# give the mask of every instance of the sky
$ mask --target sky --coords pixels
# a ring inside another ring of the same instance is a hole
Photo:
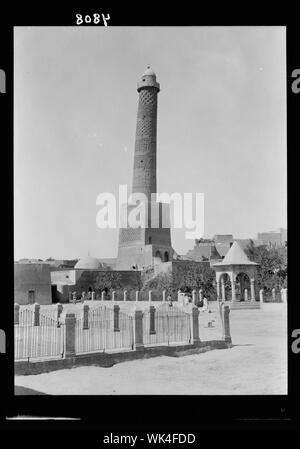
[[[118,229],[98,229],[96,222],[97,211],[96,198],[102,192],[118,193],[119,184],[127,184],[131,189],[138,96],[136,85],[148,64],[155,70],[161,89],[158,99],[157,162],[157,186],[159,192],[204,193],[204,237],[211,237],[215,234],[233,234],[235,238],[256,238],[257,233],[287,226],[286,149],[286,94],[285,27],[15,27],[14,36],[14,234],[15,258],[79,258],[88,255],[101,258],[117,257]],[[183,254],[194,246],[194,241],[186,238],[185,229],[172,229],[172,243],[176,253]]]

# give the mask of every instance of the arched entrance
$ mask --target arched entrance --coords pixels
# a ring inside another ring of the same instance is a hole
[[[161,253],[158,249],[155,254],[155,257],[158,258],[162,259]]]
[[[166,251],[165,250],[164,257],[164,262],[168,262],[169,260],[169,253]]]
[[[232,296],[232,286],[230,277],[228,273],[224,273],[220,276],[219,280],[220,290],[220,296],[223,301],[226,301],[231,300]]]
[[[250,284],[250,280],[249,275],[243,272],[241,272],[237,274],[236,279],[236,299],[240,301],[242,301],[249,300],[251,296]]]

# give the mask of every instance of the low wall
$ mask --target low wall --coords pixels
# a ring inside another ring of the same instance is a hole
[[[149,348],[145,347],[142,349],[124,352],[124,351],[117,353],[105,353],[101,352],[73,356],[75,357],[38,361],[15,361],[15,375],[28,375],[39,374],[57,370],[66,369],[83,366],[90,366],[109,367],[114,365],[114,364],[132,360],[148,358],[160,356],[174,356],[178,353],[186,351],[190,352],[194,350],[196,354],[201,347],[204,353],[206,350],[219,349],[226,349],[232,346],[231,344],[226,342],[223,340],[214,340],[210,341],[200,342],[193,344],[174,346],[158,346]]]

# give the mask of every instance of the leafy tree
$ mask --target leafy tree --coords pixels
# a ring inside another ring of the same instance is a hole
[[[121,280],[121,276],[118,272],[112,271],[105,271],[98,275],[94,283],[94,288],[97,293],[99,293],[102,291],[106,291],[106,294],[107,293],[112,290],[122,289]]]
[[[253,241],[251,239],[250,243],[245,250],[245,252],[250,260],[259,264],[257,268],[258,274],[258,284],[259,288],[263,288],[267,293],[271,293],[272,288],[277,288],[279,289],[287,286],[287,247],[282,247],[278,248],[274,247],[268,247],[265,245],[255,246]]]

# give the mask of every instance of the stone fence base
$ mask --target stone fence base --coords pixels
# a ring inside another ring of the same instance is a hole
[[[214,340],[210,341],[198,342],[194,344],[167,346],[145,347],[141,349],[137,350],[115,353],[105,353],[101,352],[97,353],[90,353],[77,355],[73,357],[48,360],[30,361],[15,361],[15,375],[28,375],[39,374],[52,371],[77,367],[82,366],[91,366],[110,367],[117,363],[133,360],[161,356],[175,356],[180,352],[188,351],[190,354],[193,349],[198,352],[199,348],[203,348],[203,353],[205,350],[218,349],[226,349],[231,347],[231,344],[223,340]]]

